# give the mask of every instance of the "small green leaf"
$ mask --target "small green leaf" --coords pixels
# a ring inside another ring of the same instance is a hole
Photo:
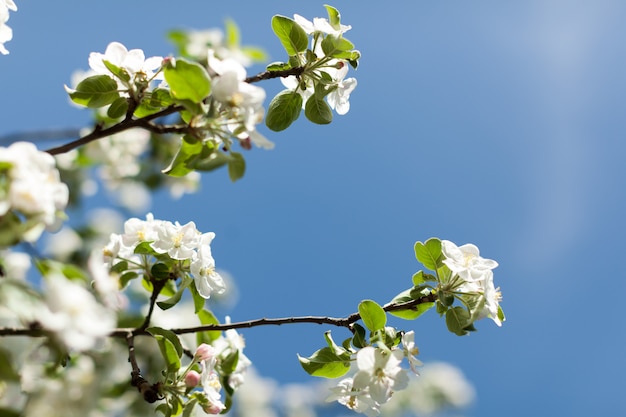
[[[326,102],[326,101],[314,94],[307,101],[305,107],[305,116],[312,122],[318,124],[328,124],[332,121],[333,115],[330,106]]]
[[[421,271],[419,271],[413,275],[412,280],[414,286],[418,286],[426,282],[423,271],[419,270]]]
[[[328,347],[324,347],[309,357],[302,357],[298,354],[298,358],[302,367],[309,375],[328,378],[337,378],[346,374],[350,368],[350,364],[349,355],[346,357],[337,356],[332,349]]]
[[[459,336],[462,336],[468,334],[468,330],[467,327],[471,325],[470,315],[466,309],[460,306],[456,306],[458,307],[450,308],[446,313],[446,324],[449,331]]]
[[[180,301],[185,290],[193,280],[188,277],[184,277],[177,290],[176,293],[166,300],[160,301],[156,303],[162,310],[167,310],[174,306]]]
[[[382,307],[375,302],[371,300],[364,300],[359,304],[358,309],[361,318],[366,327],[372,332],[379,330],[384,328],[387,319],[386,314]]]
[[[434,306],[436,304],[433,302],[429,302],[425,303],[422,303],[407,309],[403,310],[394,310],[388,312],[397,317],[408,320],[413,320],[420,316]],[[404,291],[400,293],[392,299],[390,303],[395,304],[400,304],[415,300],[415,299],[412,295],[413,288]]]
[[[172,345],[175,349],[176,354],[179,359],[183,353],[183,348],[179,338],[176,334],[169,330],[158,327],[150,327],[145,330],[156,338],[161,337],[168,340]]]
[[[366,333],[365,328],[357,323],[352,324],[354,335],[352,339],[352,344],[357,348],[362,348],[368,345],[366,339]]]
[[[113,119],[119,118],[125,115],[128,109],[128,103],[127,98],[123,97],[119,97],[112,103],[107,110],[107,116]]]
[[[293,20],[285,16],[275,15],[271,21],[271,27],[285,49],[288,55],[292,56],[297,54],[306,50],[308,45],[308,36],[302,27]]]
[[[347,39],[342,37],[336,37],[332,35],[327,35],[321,43],[322,50],[326,56],[340,58],[345,59],[351,57],[351,53],[355,45]]]
[[[291,64],[282,62],[274,62],[267,65],[266,70],[270,72],[281,71],[287,70],[292,68]]]
[[[436,238],[430,238],[424,243],[417,241],[414,248],[417,260],[431,270],[436,271],[442,264],[443,257],[441,247],[441,241]]]
[[[266,120],[267,127],[274,131],[282,131],[288,127],[299,117],[302,107],[302,96],[298,93],[296,91],[287,89],[282,91],[273,98],[269,105]]]
[[[231,49],[239,49],[240,41],[240,33],[238,25],[231,19],[225,19],[225,44]]]
[[[202,343],[210,344],[221,336],[222,331],[205,331],[196,333],[196,337],[198,345]],[[196,313],[202,325],[206,325],[219,324],[219,321],[211,311],[204,309],[202,309]]]
[[[173,332],[163,329],[155,327],[152,327],[145,330],[153,335],[158,345],[162,355],[166,363],[168,373],[169,372],[175,372],[179,370],[181,365],[180,358],[182,355],[183,350],[179,339]]]
[[[179,149],[168,167],[162,170],[163,173],[174,177],[182,177],[193,171],[193,168],[188,163],[192,158],[201,153],[203,146],[202,142],[189,140],[183,138]]]
[[[328,17],[329,22],[333,29],[338,30],[340,29],[340,15],[339,11],[335,8],[329,5],[324,5],[327,11]]]
[[[130,81],[131,78],[128,72],[124,69],[120,67],[119,67],[107,60],[102,60],[103,63],[108,70],[114,75],[122,81],[126,83]]]
[[[240,153],[234,152],[230,152],[230,157],[228,161],[228,170],[230,179],[234,182],[243,177],[245,170],[246,166],[245,161],[243,157]]]
[[[112,103],[119,97],[118,86],[115,80],[106,75],[95,75],[82,80],[77,86],[75,90],[70,89],[66,87],[66,91],[68,92],[70,97],[75,103],[91,108],[98,108],[103,107]]]
[[[198,312],[202,310],[206,302],[206,299],[205,299],[199,294],[195,285],[195,284],[189,286],[190,292],[191,292],[194,304],[194,313],[198,314]]]
[[[135,254],[156,255],[156,251],[150,246],[152,242],[142,242],[136,246],[133,252]]]
[[[207,97],[211,90],[211,86],[209,74],[205,68],[199,64],[180,58],[173,61],[169,61],[164,68],[164,76],[169,86],[172,97],[178,100],[189,100],[194,103],[201,103],[203,99]]]

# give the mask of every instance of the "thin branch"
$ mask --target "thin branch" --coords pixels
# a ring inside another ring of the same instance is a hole
[[[350,328],[352,324],[361,319],[360,314],[356,312],[342,318],[337,318],[325,316],[303,316],[280,318],[263,318],[246,321],[230,323],[206,325],[187,328],[169,329],[176,334],[182,334],[195,333],[205,331],[222,331],[232,329],[249,328],[267,325],[277,325],[301,323],[324,324],[340,327]],[[421,304],[435,302],[437,299],[437,293],[432,293],[414,300],[402,303],[390,303],[383,306],[383,310],[387,312],[403,310],[414,310]],[[30,329],[0,328],[0,336],[22,336],[41,337],[45,335],[41,329]],[[129,333],[133,336],[145,336],[150,334],[145,329],[145,322],[139,328],[117,328],[108,335],[111,337],[126,338]]]
[[[135,357],[134,337],[131,332],[127,332],[125,338],[128,346],[129,354],[129,361],[131,365],[131,385],[138,389],[145,401],[153,403],[162,398],[159,392],[159,383],[151,384],[142,376]]]
[[[299,77],[304,71],[305,67],[295,67],[290,69],[275,71],[265,71],[258,74],[254,76],[249,77],[244,80],[247,83],[253,83],[258,82],[263,80],[267,80],[277,78],[284,78],[290,76],[294,76]]]

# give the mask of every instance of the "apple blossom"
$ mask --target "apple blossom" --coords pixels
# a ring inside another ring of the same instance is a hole
[[[104,63],[104,60],[126,71],[130,77],[130,81],[123,81],[116,77],[114,78],[122,88],[134,88],[133,84],[137,78],[141,78],[138,81],[157,79],[162,79],[162,73],[155,74],[155,71],[160,69],[163,58],[158,56],[151,57],[146,59],[144,53],[141,49],[135,49],[129,50],[122,44],[118,42],[111,42],[107,47],[104,54],[95,52],[92,52],[89,57],[89,66],[95,73],[112,76],[111,72]]]
[[[441,240],[442,251],[446,259],[442,261],[452,272],[456,274],[465,281],[473,281],[480,280],[485,273],[497,267],[498,262],[480,257],[478,248],[472,244],[466,244],[459,247],[451,241],[445,240]]]
[[[17,11],[17,7],[13,1],[14,0],[0,0],[0,53],[5,55],[10,52],[4,47],[4,44],[12,39],[12,30],[9,26],[5,25],[9,18],[9,10]]]
[[[6,148],[0,146],[0,161],[4,166],[0,171],[0,176],[7,178],[0,186],[0,216],[4,215],[11,210],[17,214],[25,217],[25,221],[32,220],[37,223],[22,236],[26,241],[33,241],[37,240],[45,228],[56,229],[64,216],[63,211],[68,203],[69,195],[69,188],[60,181],[59,173],[55,166],[55,161],[52,156],[44,152],[38,151],[34,144],[27,142],[16,142]]]
[[[338,383],[337,386],[331,388],[331,395],[328,396],[326,400],[328,402],[336,401],[350,409],[356,412],[365,414],[369,417],[377,416],[380,412],[380,404],[371,397],[367,389],[354,389],[354,378],[345,378]]]
[[[108,334],[115,328],[116,320],[114,312],[97,302],[93,295],[84,287],[76,282],[72,281],[57,273],[53,273],[46,277],[46,288],[45,297],[47,308],[39,312],[38,322],[46,329],[53,332],[59,341],[63,343],[68,349],[78,351],[85,351],[93,349],[100,345]]]
[[[368,389],[371,398],[380,404],[387,402],[394,391],[402,389],[406,387],[408,383],[408,377],[405,370],[400,367],[403,355],[402,351],[398,350],[386,351],[379,348],[375,348],[371,346],[367,346],[357,352],[356,359],[358,370],[354,377],[354,388],[358,390]]]
[[[339,29],[335,29],[326,18],[314,18],[313,22],[312,22],[298,14],[294,14],[294,19],[305,31],[309,35],[318,32],[335,36],[340,36],[344,33],[351,29],[351,25],[340,25]]]
[[[194,282],[199,294],[204,298],[208,299],[213,292],[221,294],[225,291],[225,287],[223,279],[215,270],[215,262],[208,245],[203,245],[198,250],[191,263],[190,270],[194,278]]]
[[[421,366],[424,364],[414,356],[420,353],[414,341],[414,337],[415,335],[414,331],[410,331],[406,332],[402,335],[402,344],[404,355],[408,359],[411,370],[417,375],[418,373],[416,366]]]

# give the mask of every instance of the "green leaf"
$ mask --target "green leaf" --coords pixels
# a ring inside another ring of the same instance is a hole
[[[22,412],[18,410],[8,409],[9,408],[0,407],[0,417],[19,417],[23,416]]]
[[[16,382],[20,380],[20,375],[13,367],[14,362],[12,356],[11,352],[7,349],[0,347],[0,380],[5,381],[12,381]]]
[[[372,332],[379,330],[384,328],[387,319],[386,314],[382,307],[375,302],[371,300],[364,300],[359,304],[358,309],[361,318],[366,327]]]
[[[166,265],[160,262],[155,264],[150,268],[150,272],[152,276],[159,280],[165,279],[169,278],[170,274],[170,268]]]
[[[298,354],[298,358],[302,367],[309,375],[328,378],[337,378],[346,374],[350,368],[350,363],[349,356],[337,356],[332,349],[328,347],[324,347],[309,357],[302,357]]]
[[[239,49],[240,41],[240,32],[237,24],[231,19],[225,19],[225,43],[229,48],[234,49]]]
[[[173,61],[169,61],[164,68],[164,76],[169,86],[172,97],[178,100],[189,100],[194,103],[201,103],[203,99],[207,97],[211,90],[211,86],[209,74],[205,68],[199,64],[180,58]]]
[[[388,312],[397,317],[408,320],[413,320],[420,316],[434,306],[436,304],[433,302],[429,302],[427,303],[422,303],[410,308],[408,308],[405,310],[394,310]],[[394,304],[399,304],[411,301],[416,299],[412,295],[413,289],[407,289],[399,294],[390,301]]]
[[[228,170],[230,179],[234,182],[243,177],[245,170],[246,166],[245,161],[243,157],[240,153],[234,152],[230,152],[230,157],[228,161]]]
[[[191,292],[194,304],[194,313],[198,314],[198,312],[202,310],[206,302],[206,299],[205,299],[199,294],[195,285],[195,284],[189,286],[190,292]]]
[[[366,333],[365,328],[357,323],[352,324],[354,335],[352,339],[352,344],[357,348],[362,348],[368,345],[368,344],[366,340]]]
[[[340,356],[344,355],[348,353],[345,348],[338,346],[334,341],[331,336],[331,331],[326,331],[324,335],[325,338],[328,345],[328,347],[332,349],[336,355]]]
[[[107,110],[107,116],[113,119],[119,118],[125,115],[128,109],[128,102],[127,98],[123,97],[118,97],[110,106]]]
[[[134,254],[153,255],[157,255],[156,251],[150,246],[152,242],[142,242],[136,246],[134,250]]]
[[[169,166],[162,170],[163,173],[174,177],[182,177],[193,171],[193,169],[188,162],[197,155],[201,153],[203,146],[202,142],[198,141],[193,141],[193,138],[184,137],[181,143],[181,145]]]
[[[434,271],[441,266],[443,257],[441,247],[441,241],[436,238],[430,238],[424,243],[417,241],[414,248],[417,260],[423,264],[426,267]]]
[[[298,93],[296,91],[287,89],[282,91],[273,98],[269,105],[266,120],[267,127],[274,131],[281,131],[287,128],[299,117],[302,107],[302,96]]]
[[[176,305],[180,301],[185,290],[193,280],[189,277],[185,276],[182,281],[177,290],[176,293],[166,300],[160,301],[156,303],[162,310],[166,310]]]
[[[329,5],[324,5],[327,11],[328,17],[329,22],[333,29],[338,30],[340,29],[340,15],[339,11],[335,8]]]
[[[293,20],[285,16],[275,15],[271,21],[271,27],[285,49],[288,55],[292,56],[297,54],[306,50],[308,45],[308,36],[302,27]]]
[[[266,70],[270,72],[281,71],[287,70],[292,68],[291,64],[290,63],[278,62],[273,62],[269,64],[268,64],[266,68]]]
[[[414,286],[418,286],[426,282],[423,271],[419,270],[421,271],[419,271],[413,275],[412,280]]]
[[[145,330],[153,335],[158,345],[163,358],[164,358],[168,372],[176,372],[180,369],[181,365],[180,359],[183,352],[183,348],[177,335],[168,330],[156,327],[152,327]]]
[[[342,37],[336,37],[332,35],[327,35],[321,43],[322,50],[326,56],[340,58],[345,59],[351,57],[354,44],[347,39]]]
[[[128,83],[129,82],[131,78],[128,72],[124,69],[120,67],[119,67],[107,60],[102,60],[102,61],[105,66],[111,73],[122,81],[126,83]]]
[[[180,358],[183,353],[183,348],[179,338],[176,334],[169,330],[158,327],[150,327],[145,330],[156,338],[161,337],[167,339],[174,346],[176,354]]]
[[[460,306],[456,306],[458,307],[450,308],[446,313],[446,324],[449,331],[459,336],[462,336],[468,334],[468,330],[467,327],[471,325],[470,315],[466,309]]]
[[[120,278],[120,289],[124,289],[128,285],[131,280],[137,278],[138,276],[137,272],[132,271],[131,272],[127,272],[121,275]]]
[[[196,333],[197,344],[205,343],[210,344],[221,336],[222,331],[205,331]],[[198,319],[199,318],[202,325],[206,325],[219,324],[219,321],[211,311],[204,309],[202,309],[197,312]]]
[[[112,78],[106,75],[95,75],[82,80],[77,86],[75,90],[70,89],[66,87],[66,90],[69,94],[71,100],[78,104],[91,108],[99,108],[111,104],[119,97],[118,86],[116,81]]]
[[[307,101],[305,107],[305,116],[312,122],[318,124],[328,124],[332,121],[333,115],[330,106],[326,102],[326,101],[314,94]]]

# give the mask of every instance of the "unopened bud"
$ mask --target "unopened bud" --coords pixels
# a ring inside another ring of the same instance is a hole
[[[201,378],[200,374],[194,370],[190,370],[185,377],[184,381],[186,386],[190,388],[196,387],[200,382]]]
[[[213,346],[203,343],[197,347],[194,357],[197,361],[202,361],[209,360],[215,356],[215,350]]]

